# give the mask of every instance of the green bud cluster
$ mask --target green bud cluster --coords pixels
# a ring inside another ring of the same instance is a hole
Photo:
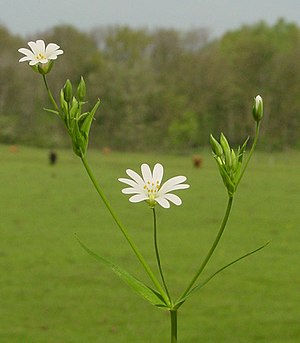
[[[100,103],[99,99],[91,110],[92,111],[84,112],[83,113],[82,108],[85,103],[86,87],[84,79],[82,77],[78,85],[76,95],[73,94],[73,88],[70,80],[67,80],[64,86],[60,92],[60,110],[47,110],[54,113],[60,116],[64,123],[66,127],[71,138],[72,142],[73,149],[76,155],[80,157],[84,157],[87,149],[90,129],[95,114],[98,107]]]
[[[245,141],[236,151],[230,147],[227,139],[222,132],[220,136],[219,142],[214,138],[212,134],[210,136],[210,142],[214,155],[214,157],[218,165],[221,176],[224,184],[227,189],[229,196],[233,196],[236,190],[237,184],[240,176],[243,159],[248,139],[248,137]]]

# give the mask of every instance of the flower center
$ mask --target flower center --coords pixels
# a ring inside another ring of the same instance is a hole
[[[153,198],[152,199],[156,197],[158,190],[159,192],[160,186],[160,182],[157,180],[156,182],[152,182],[148,181],[147,182],[144,186],[144,190],[148,193],[149,198]]]
[[[38,53],[36,56],[36,57],[38,60],[42,60],[46,58],[47,57],[43,54],[42,53]]]

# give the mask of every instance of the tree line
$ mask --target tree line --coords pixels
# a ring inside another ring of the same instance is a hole
[[[65,52],[55,63],[47,78],[56,98],[67,77],[76,85],[82,74],[85,78],[90,106],[100,97],[101,102],[91,133],[91,145],[100,148],[106,147],[119,150],[164,150],[182,152],[208,145],[210,132],[217,136],[222,130],[233,144],[240,144],[247,135],[253,133],[253,123],[251,112],[254,98],[258,93],[263,97],[265,106],[265,117],[263,122],[261,147],[272,149],[296,148],[300,146],[300,27],[282,19],[273,25],[261,22],[228,32],[218,39],[210,38],[208,31],[202,28],[185,31],[170,29],[149,30],[141,28],[136,29],[122,26],[100,27],[88,32],[83,32],[71,26],[58,26],[27,40],[44,39],[47,43],[52,42],[58,43]],[[68,139],[60,122],[52,115],[42,110],[51,106],[43,87],[42,78],[24,63],[17,63],[21,56],[16,49],[26,46],[27,39],[13,35],[4,27],[0,27],[0,142],[7,144],[27,144],[48,147],[69,146]]]

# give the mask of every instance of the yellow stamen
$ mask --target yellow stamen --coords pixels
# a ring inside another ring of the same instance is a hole
[[[41,53],[40,53],[35,57],[39,60],[41,60],[46,58],[46,56],[45,56]]]

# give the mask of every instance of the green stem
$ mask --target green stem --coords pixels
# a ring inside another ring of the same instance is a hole
[[[242,170],[238,179],[237,180],[235,188],[237,188],[237,187],[241,180],[247,167],[250,160],[254,151],[258,140],[260,127],[260,122],[257,122],[256,127],[255,137],[249,154],[247,159]]]
[[[177,343],[177,310],[170,310],[171,326],[171,343]]]
[[[162,268],[160,258],[158,246],[157,235],[157,220],[155,208],[152,208],[153,213],[153,217],[154,235],[154,243],[156,258],[159,271],[163,284],[170,302],[171,303],[172,303],[170,294],[166,283]]]
[[[136,246],[127,233],[125,228],[109,203],[104,193],[97,182],[87,162],[82,155],[81,159],[86,170],[97,192],[119,228],[132,249],[134,253],[140,262],[152,281],[155,286],[162,296],[167,305],[169,306],[171,305],[168,297],[157,279],[149,266],[141,254],[138,250]]]
[[[49,97],[56,111],[60,112],[59,108],[56,102],[48,85],[47,79],[45,74],[41,75],[43,76],[44,83]]]
[[[226,211],[222,222],[218,233],[213,244],[210,249],[207,255],[199,269],[193,278],[183,294],[179,299],[183,299],[189,292],[200,275],[209,261],[213,254],[222,236],[226,226],[230,213],[232,206],[233,201],[233,197],[231,195],[228,200]]]

